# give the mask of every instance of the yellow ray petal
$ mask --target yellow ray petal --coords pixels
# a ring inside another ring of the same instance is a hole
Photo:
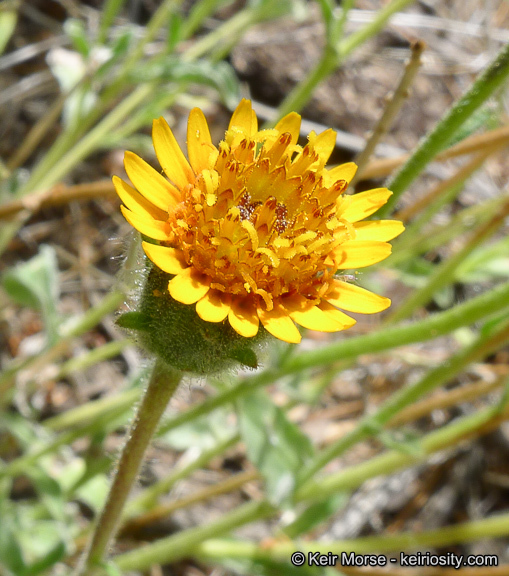
[[[116,191],[121,200],[128,209],[137,214],[146,218],[164,221],[168,218],[168,213],[158,208],[150,202],[136,190],[117,176],[113,176],[112,180]]]
[[[356,324],[356,320],[345,314],[339,310],[334,306],[323,300],[318,307],[326,314],[332,318],[339,323],[343,325],[344,329],[347,329],[351,327]]]
[[[375,212],[386,203],[392,192],[385,188],[379,188],[348,196],[340,196],[338,206],[338,216],[353,223],[363,219],[369,216]]]
[[[290,133],[292,138],[290,145],[295,145],[297,142],[300,134],[301,116],[295,112],[291,112],[285,116],[276,124],[275,129],[281,134],[286,133]]]
[[[331,304],[347,311],[367,314],[378,313],[388,308],[392,301],[388,298],[380,296],[356,285],[338,280],[333,280],[331,288],[323,298]]]
[[[335,332],[343,329],[345,327],[316,306],[311,304],[304,298],[293,297],[284,300],[284,307],[289,311],[290,317],[301,326],[314,330],[326,332]]]
[[[176,204],[179,200],[179,192],[160,174],[146,162],[134,153],[126,151],[124,158],[124,164],[128,177],[141,194],[150,202],[162,210],[168,212],[169,207]]]
[[[352,180],[355,175],[357,171],[357,165],[353,162],[343,164],[339,165],[331,169],[326,172],[328,181],[327,183],[328,187],[338,180],[345,180],[348,184]]]
[[[146,242],[142,242],[142,246],[145,252],[152,262],[161,270],[170,274],[178,274],[188,267],[181,251],[174,248],[156,245]]]
[[[148,219],[132,212],[122,205],[120,208],[127,221],[138,231],[146,236],[155,240],[163,241],[169,239],[166,230],[166,223],[164,222],[152,219],[153,218]]]
[[[287,311],[281,306],[275,305],[272,311],[268,312],[262,308],[258,308],[257,312],[260,320],[267,331],[277,338],[286,342],[293,343],[299,343],[301,340],[301,335],[298,329],[290,317]]]
[[[329,128],[320,134],[314,139],[313,143],[313,149],[317,152],[320,157],[322,164],[324,164],[327,162],[335,147],[336,141],[336,132]]]
[[[199,317],[208,322],[221,322],[227,317],[231,307],[228,295],[227,295],[217,290],[210,289],[204,297],[197,302],[196,307],[196,311]]]
[[[241,131],[249,136],[253,136],[258,130],[256,115],[252,109],[251,101],[246,99],[242,99],[233,113],[229,124],[228,131],[236,132]]]
[[[153,126],[152,135],[154,146],[158,160],[169,179],[181,190],[189,183],[194,182],[194,174],[190,166],[165,119],[161,117],[153,121]]]
[[[198,108],[194,108],[190,113],[188,122],[187,133],[187,145],[190,164],[196,175],[206,169],[210,169],[210,156],[212,151],[216,150],[212,143],[209,128],[205,117],[202,111]]]
[[[353,225],[356,232],[356,240],[373,240],[387,242],[400,235],[405,229],[402,222],[394,220],[380,220],[376,221],[357,222]]]
[[[195,271],[193,267],[188,267],[169,281],[168,288],[170,295],[176,300],[184,304],[194,304],[204,296],[209,290],[209,285],[210,281],[205,275],[199,274]]]
[[[334,252],[334,257],[338,269],[352,269],[365,267],[381,261],[388,257],[391,253],[391,245],[385,242],[369,241],[360,241],[355,240],[345,242],[337,247]]]
[[[259,320],[254,307],[246,303],[241,299],[233,300],[228,316],[229,321],[233,329],[242,336],[247,337],[252,337],[257,334],[259,325]]]

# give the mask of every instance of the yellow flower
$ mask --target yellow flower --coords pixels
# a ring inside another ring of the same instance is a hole
[[[311,132],[305,147],[297,145],[301,118],[297,113],[289,113],[273,129],[258,130],[257,119],[249,100],[242,100],[233,114],[225,138],[217,147],[212,144],[208,125],[201,110],[194,108],[189,115],[187,137],[188,161],[184,155],[166,121],[161,117],[153,123],[154,147],[165,177],[132,152],[125,153],[125,169],[134,187],[114,176],[114,186],[123,203],[122,212],[132,226],[154,242],[143,242],[144,251],[157,268],[170,275],[168,290],[172,298],[186,305],[196,305],[197,316],[208,322],[218,323],[227,320],[237,333],[245,337],[255,337],[261,323],[269,333],[286,342],[298,343],[302,337],[295,324],[314,330],[334,332],[351,327],[356,321],[338,309],[359,313],[377,313],[387,308],[391,301],[338,278],[338,271],[365,267],[385,259],[391,252],[389,241],[404,230],[399,221],[362,221],[387,202],[391,192],[384,187],[352,195],[343,194],[356,171],[354,162],[327,169],[325,165],[335,146],[336,133],[330,129],[318,134]]]

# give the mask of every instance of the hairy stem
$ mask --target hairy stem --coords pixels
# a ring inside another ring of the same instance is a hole
[[[137,476],[145,452],[169,401],[177,388],[181,378],[181,373],[167,368],[156,362],[153,372],[146,391],[130,429],[127,440],[122,452],[114,479],[110,489],[104,509],[98,520],[88,549],[85,554],[82,564],[77,571],[77,575],[92,575],[101,564],[117,528],[126,501]]]

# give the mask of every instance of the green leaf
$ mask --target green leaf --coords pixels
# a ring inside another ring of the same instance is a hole
[[[66,553],[66,546],[64,542],[60,541],[55,544],[54,548],[49,549],[39,560],[37,560],[27,567],[25,572],[26,576],[35,576],[44,572],[53,566],[63,558]]]
[[[70,39],[75,50],[87,58],[90,52],[90,44],[86,32],[84,23],[80,20],[72,18],[64,22],[64,31]]]
[[[134,30],[129,27],[121,31],[119,36],[115,38],[111,47],[112,53],[112,59],[109,61],[111,62],[125,55],[132,43],[134,38]]]
[[[0,572],[3,565],[15,576],[24,576],[26,567],[21,547],[18,540],[15,535],[17,531],[10,518],[3,515],[1,524],[0,535]]]
[[[217,90],[226,106],[233,109],[238,104],[239,96],[239,84],[235,73],[230,65],[223,61],[215,63],[205,60],[201,60],[194,62],[185,62],[180,59],[166,57],[135,67],[131,77],[132,81],[137,83],[157,80],[163,82],[171,81],[180,83],[189,82],[211,86]]]
[[[327,37],[329,37],[331,29],[333,25],[335,18],[333,10],[334,6],[333,2],[330,0],[318,0],[318,4],[319,4],[322,16],[326,29],[326,33]]]
[[[76,491],[76,495],[79,499],[93,510],[95,514],[99,514],[101,511],[105,502],[109,491],[110,483],[107,476],[105,474],[101,475],[98,475],[90,479],[87,483],[83,485]]]
[[[312,447],[308,438],[301,432],[299,428],[288,420],[283,410],[276,406],[265,392],[258,390],[240,399],[237,404],[241,435],[246,445],[247,455],[263,476],[265,480],[267,495],[270,502],[277,505],[288,502],[295,488],[296,478],[297,473],[312,454]]]
[[[458,281],[470,283],[483,282],[501,278],[507,278],[509,275],[509,238],[505,237],[496,242],[481,246],[468,255],[457,268],[455,277]]]
[[[4,412],[2,415],[0,422],[0,431],[5,430],[5,432],[17,440],[23,448],[29,448],[36,440],[36,435],[33,427],[30,421],[17,413]]]
[[[182,38],[182,19],[181,15],[177,13],[173,13],[170,17],[168,29],[167,42],[167,51],[172,52],[178,44]]]
[[[59,295],[58,266],[54,248],[44,245],[40,249],[40,253],[28,261],[19,265],[5,273],[2,279],[3,286],[10,298],[19,305],[33,308],[42,312],[49,343],[55,342],[58,336],[58,326],[60,322],[60,318],[57,312],[57,306]]]
[[[230,416],[230,411],[219,409],[207,415],[185,423],[163,435],[160,439],[163,439],[171,445],[175,450],[184,450],[194,447],[203,450],[208,450],[214,448],[218,443],[231,437],[235,432],[235,427],[229,422]]]
[[[34,487],[39,495],[42,502],[52,518],[59,520],[63,520],[65,513],[65,503],[62,490],[58,482],[53,478],[41,467],[37,466],[33,466],[26,471],[33,483]]]

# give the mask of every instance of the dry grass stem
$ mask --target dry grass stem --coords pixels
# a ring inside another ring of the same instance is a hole
[[[476,171],[481,168],[488,157],[497,152],[509,144],[509,137],[504,141],[488,147],[474,155],[470,160],[449,178],[439,182],[424,196],[396,213],[394,217],[405,222],[409,221],[449,190],[462,183]]]
[[[364,149],[356,159],[355,161],[358,166],[358,170],[351,183],[352,187],[362,177],[364,169],[380,141],[389,130],[393,122],[409,93],[410,88],[421,65],[421,56],[425,48],[425,44],[421,41],[417,41],[411,45],[411,55],[408,61],[399,84],[393,94],[388,98],[386,106],[380,119],[367,141]]]
[[[504,126],[481,134],[477,134],[466,138],[457,144],[437,155],[435,161],[444,161],[455,157],[480,151],[491,145],[505,144],[509,139],[509,124]],[[380,159],[372,161],[365,168],[362,175],[363,179],[383,178],[389,175],[409,159],[410,154],[405,154],[397,157]]]
[[[436,394],[432,396],[407,407],[390,420],[387,425],[389,427],[395,427],[415,421],[430,414],[435,410],[441,410],[450,408],[464,402],[469,402],[475,399],[490,393],[503,385],[506,378],[502,376],[491,382],[488,382],[483,380],[451,390],[445,391],[441,390]]]

